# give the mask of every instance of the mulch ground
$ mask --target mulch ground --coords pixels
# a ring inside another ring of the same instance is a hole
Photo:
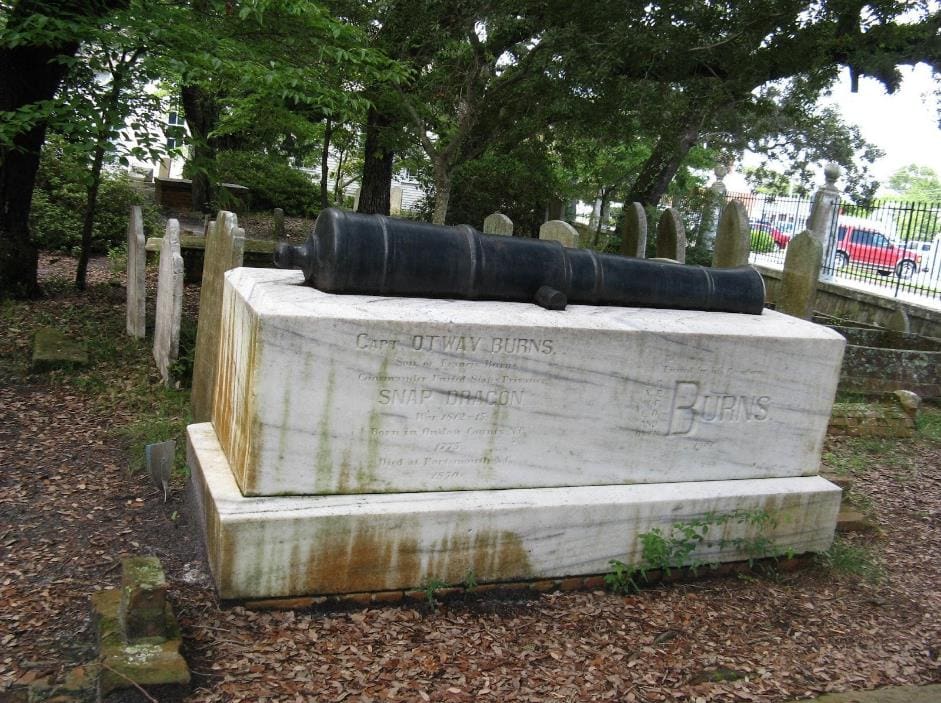
[[[0,411],[0,692],[43,676],[54,676],[94,657],[88,594],[118,584],[120,557],[135,554],[157,554],[165,565],[195,683],[185,701],[781,701],[835,691],[941,681],[941,443],[925,438],[864,444],[857,440],[830,440],[825,462],[854,475],[856,500],[872,514],[881,532],[854,540],[871,548],[885,573],[881,580],[868,580],[822,568],[758,576],[713,578],[620,596],[602,592],[556,593],[523,600],[489,599],[441,604],[436,610],[416,604],[340,611],[254,611],[218,602],[199,554],[179,478],[167,503],[145,475],[128,473],[128,447],[113,430],[132,419],[120,402],[104,405],[98,400],[109,388],[80,386],[64,378],[20,374],[30,349],[31,318],[94,311],[124,319],[123,283],[96,260],[90,290],[80,295],[57,283],[51,297],[31,304],[29,316],[13,319],[12,308],[0,308]],[[70,277],[72,260],[43,258],[44,278]],[[192,314],[199,289],[187,287],[187,310]],[[123,386],[128,369],[113,370],[114,389]],[[145,369],[156,388],[156,370]]]

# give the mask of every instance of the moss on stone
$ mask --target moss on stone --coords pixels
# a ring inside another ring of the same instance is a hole
[[[31,371],[36,373],[48,371],[54,369],[70,369],[88,365],[88,353],[84,344],[70,338],[58,330],[49,327],[39,328],[35,335],[31,367]]]

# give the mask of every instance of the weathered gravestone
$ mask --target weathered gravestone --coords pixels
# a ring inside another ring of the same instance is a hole
[[[751,246],[750,237],[750,228],[747,211],[742,203],[736,200],[730,200],[723,209],[720,217],[714,245],[715,246],[712,266],[719,268],[729,268],[747,265]]]
[[[886,321],[885,326],[888,330],[902,334],[911,334],[911,324],[910,319],[903,305],[898,303],[895,309]]]
[[[634,202],[625,204],[621,251],[623,255],[641,258],[646,258],[647,224],[646,212],[640,203]]]
[[[559,241],[563,246],[571,248],[578,248],[578,232],[573,226],[566,222],[561,220],[551,220],[541,225],[539,232],[539,240]]]
[[[403,188],[400,186],[392,186],[390,194],[390,215],[400,215],[402,211],[403,199]]]
[[[495,212],[486,217],[483,222],[483,232],[486,234],[512,236],[513,232],[513,223],[511,219],[503,213]]]
[[[218,356],[224,272],[242,265],[245,245],[244,230],[238,227],[236,214],[220,210],[216,220],[207,227],[206,243],[201,286],[191,396],[191,405],[194,421],[201,422],[211,419],[211,407]]]
[[[146,319],[146,256],[142,214],[140,206],[131,206],[127,232],[127,277],[126,330],[128,335],[140,338],[145,337]]]
[[[86,366],[89,362],[87,347],[83,342],[73,339],[57,329],[49,327],[42,327],[35,332],[33,343],[33,349],[30,370],[35,373],[43,372],[55,369],[72,369]]]
[[[169,484],[175,462],[176,440],[169,440],[163,442],[145,445],[145,463],[148,473],[157,487],[163,489],[165,502],[169,496]]]
[[[715,180],[706,192],[706,201],[704,205],[702,220],[700,224],[697,244],[704,244],[711,247],[718,233],[718,225],[726,198],[727,189],[724,183],[724,179],[728,173],[728,169],[725,165],[719,164],[714,167]]]
[[[171,218],[167,224],[166,230],[161,246],[156,301],[153,355],[164,383],[170,387],[175,383],[170,368],[178,356],[182,305],[184,267],[180,247],[179,222]]]
[[[776,303],[776,310],[806,320],[811,320],[818,282],[820,274],[823,248],[818,238],[806,229],[791,239],[788,245],[782,276],[781,292]]]
[[[667,208],[661,215],[657,227],[656,256],[660,258],[670,259],[680,263],[685,263],[686,249],[686,238],[685,229],[679,212],[674,208]]]
[[[772,553],[822,551],[831,543],[841,490],[816,475],[844,344],[842,337],[825,328],[770,311],[754,315],[681,310],[573,305],[561,312],[512,302],[328,294],[304,285],[302,272],[240,268],[226,274],[213,422],[190,425],[188,455],[213,575],[223,599],[409,589],[433,580],[457,584],[471,572],[479,583],[605,573],[612,558],[634,565],[642,560],[641,534],[714,515],[723,538],[703,541],[688,557],[688,563],[745,559],[738,545],[761,541]],[[761,525],[734,516],[767,514]],[[663,264],[682,276],[693,269]]]
[[[807,229],[820,242],[822,249],[822,269],[831,277],[835,271],[836,238],[836,227],[840,206],[841,195],[835,183],[841,173],[839,165],[831,162],[826,165],[824,170],[825,184],[818,189],[814,196],[811,212],[806,224]]]

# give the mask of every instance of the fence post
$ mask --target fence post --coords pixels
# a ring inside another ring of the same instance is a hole
[[[831,162],[825,165],[824,172],[825,184],[815,193],[812,204],[811,213],[805,226],[820,243],[823,251],[823,258],[821,268],[821,278],[833,278],[835,271],[835,256],[837,245],[836,239],[837,229],[836,225],[839,213],[840,199],[840,192],[835,183],[842,173],[838,164]]]

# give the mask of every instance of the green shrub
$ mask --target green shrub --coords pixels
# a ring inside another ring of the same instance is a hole
[[[750,236],[751,238],[751,251],[754,253],[766,253],[776,250],[776,245],[770,234],[757,230],[751,230]]]
[[[34,240],[40,248],[74,253],[80,246],[84,214],[87,200],[87,181],[90,165],[81,153],[73,149],[59,137],[51,136],[44,145],[31,205],[30,228]],[[137,191],[124,173],[104,170],[102,174],[97,200],[91,254],[102,254],[125,242],[130,206],[137,204],[142,206],[145,236],[158,235],[159,219],[157,208],[151,200]]]
[[[248,187],[251,192],[251,206],[253,210],[270,210],[277,207],[282,208],[287,215],[313,217],[319,210],[319,189],[306,174],[293,168],[285,158],[266,154],[242,151],[224,151],[216,155],[216,177],[219,182],[234,183]]]

